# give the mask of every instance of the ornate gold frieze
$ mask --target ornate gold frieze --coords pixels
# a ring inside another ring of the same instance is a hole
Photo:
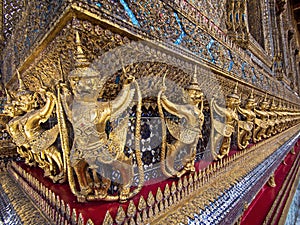
[[[193,52],[192,46],[199,48],[203,55],[196,54],[199,58],[197,59],[214,69],[216,64],[219,70],[226,74],[230,74],[235,77],[252,83],[259,88],[265,88],[274,93],[281,93],[282,96],[291,95],[287,98],[291,99],[295,97],[289,91],[282,92],[281,84],[276,82],[272,77],[268,69],[260,70],[261,65],[254,60],[240,48],[230,42],[225,34],[216,26],[212,24],[202,16],[194,17],[188,13],[186,15],[185,10],[190,9],[191,12],[198,12],[191,3],[184,3],[185,8],[181,3],[168,3],[161,1],[156,2],[166,9],[166,18],[162,18],[162,21],[169,19],[176,25],[176,33],[180,36],[180,31],[182,35],[182,40],[178,39],[179,45],[188,50]],[[123,23],[117,19],[114,24],[111,20],[114,16],[119,17],[113,13],[115,9],[120,7],[120,5],[111,5],[113,10],[110,12],[106,9],[108,2],[105,1],[98,6],[94,1],[91,6],[80,1],[67,8],[55,25],[56,29],[47,30],[46,37],[39,42],[41,46],[30,52],[39,52],[46,47],[48,42],[55,36],[58,28],[61,29],[72,16],[74,13],[83,18],[89,18],[90,21],[97,21],[106,27],[110,27],[110,29],[122,33],[127,33],[131,37],[153,40],[153,35],[146,32],[153,30],[150,26],[148,30],[144,30],[148,25],[149,21],[145,21],[145,26],[139,27],[142,23],[142,19],[148,18],[148,14],[151,15],[158,10],[145,7],[142,12],[147,12],[144,18],[139,10],[141,6],[137,5],[131,1],[128,6],[136,17],[140,24],[136,25],[122,10],[116,11],[116,13],[128,20]],[[159,28],[159,19],[156,23],[154,20],[154,29],[157,33],[154,37],[154,39],[163,41],[165,44],[170,43],[169,38],[166,39],[162,31],[166,29],[164,23],[160,23],[161,28]],[[31,55],[21,64],[20,72],[23,73],[27,65],[31,64],[34,59]],[[199,30],[198,23],[202,23],[208,29]],[[14,73],[14,64],[12,69],[4,66],[8,73]],[[167,46],[177,51],[176,42]],[[88,31],[91,27],[88,21],[85,29]],[[172,7],[178,12],[175,16],[172,12]],[[13,58],[8,57],[7,60],[12,62]],[[201,21],[194,21],[198,17]],[[181,28],[177,26],[179,24],[183,25]],[[168,32],[168,35],[172,35],[172,32]],[[264,61],[269,66],[266,60],[261,60]],[[89,37],[88,42],[92,41]],[[190,45],[191,40],[194,44]],[[89,46],[95,45],[90,43]],[[101,52],[96,53],[101,55]],[[200,34],[195,36],[198,32]],[[185,28],[183,33],[183,27]]]

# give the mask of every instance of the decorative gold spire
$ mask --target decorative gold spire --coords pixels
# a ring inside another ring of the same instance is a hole
[[[234,89],[234,93],[233,91],[234,94],[238,94],[238,88],[237,90],[238,86],[238,82],[237,81]]]
[[[273,109],[276,108],[275,97],[273,97],[271,106]]]
[[[21,76],[18,70],[19,69],[16,70],[19,83],[19,89],[17,90],[21,91],[25,91],[27,89],[25,85],[24,84],[23,79],[22,81]]]
[[[255,102],[254,96],[254,92],[253,87],[251,91],[251,92],[248,98],[248,102],[251,102],[249,101],[254,102]]]
[[[266,91],[262,104],[269,104],[267,100],[267,93]]]
[[[6,99],[7,97],[6,103],[10,104],[12,101],[12,100],[11,96],[6,88],[4,88],[6,93]]]
[[[265,94],[264,101],[267,101],[267,91]]]
[[[18,70],[16,70],[19,83],[19,87],[17,92],[17,96],[21,96],[28,95],[26,96],[33,94],[33,92],[28,89],[25,85]]]
[[[98,72],[90,67],[90,63],[86,57],[83,51],[79,33],[77,29],[75,32],[75,43],[76,47],[75,58],[75,68],[69,75],[69,77],[79,77],[86,78],[97,77],[99,76]]]
[[[233,93],[232,93],[228,95],[226,96],[230,98],[240,99],[239,95],[238,94],[238,82],[236,82],[236,85],[235,85]]]
[[[76,46],[76,50],[75,57],[76,55],[75,62],[75,67],[77,68],[81,68],[88,67],[90,64],[85,55],[83,51],[81,42],[78,30],[76,30],[75,33],[76,37],[75,42]]]
[[[192,90],[201,91],[200,85],[199,84],[197,80],[197,67],[195,64],[195,67],[194,74],[190,83],[187,87],[186,89],[188,90]]]

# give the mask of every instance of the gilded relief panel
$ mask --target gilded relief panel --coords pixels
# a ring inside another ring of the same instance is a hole
[[[229,73],[238,78],[249,82],[258,87],[274,93],[279,93],[283,96],[280,90],[276,89],[276,81],[270,76],[271,70],[263,64],[259,63],[259,60],[253,60],[251,55],[245,54],[242,50],[237,48],[233,51],[230,45],[233,45],[226,38],[222,36],[222,30],[208,18],[201,14],[199,7],[206,4],[215,9],[224,9],[224,2],[197,2],[181,1],[169,2],[155,0],[151,1],[127,1],[114,2],[104,1],[88,1],[89,6],[80,1],[73,4],[98,13],[104,18],[115,18],[117,23],[122,24],[127,27],[129,25],[134,31],[150,38],[156,38],[172,45],[183,47],[191,51],[205,63],[210,63],[219,67],[225,72]],[[60,11],[64,2],[59,2],[48,7],[48,14],[42,13],[36,9],[47,9],[46,4],[30,4],[26,14],[27,21],[35,21],[33,24],[25,29],[26,22],[24,21],[16,31],[14,41],[9,44],[4,54],[6,58],[3,70],[6,77],[12,77],[11,71],[19,64],[20,60],[24,60],[34,46],[31,45],[38,40],[37,35],[45,31],[48,23],[44,18],[50,18],[53,13]],[[90,42],[83,33],[83,40],[89,42],[87,51],[100,51],[95,45],[99,45],[100,40]],[[88,29],[88,22],[84,25]],[[9,61],[13,68],[7,64]],[[108,29],[106,35],[110,35]],[[106,48],[114,47],[108,45]],[[89,57],[94,54],[88,54]],[[95,30],[94,33],[99,32]],[[265,69],[258,69],[262,67]],[[123,22],[119,20],[121,18]]]

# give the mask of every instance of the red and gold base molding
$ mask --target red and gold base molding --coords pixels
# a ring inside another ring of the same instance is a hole
[[[239,221],[243,224],[258,224],[264,221],[268,223],[278,221],[280,215],[284,213],[289,203],[289,196],[298,178],[300,161],[299,154],[300,148],[298,144],[299,133],[295,127],[282,135],[258,144],[244,151],[238,152],[220,161],[211,164],[201,171],[202,165],[197,165],[197,172],[186,175],[179,179],[170,179],[157,183],[144,186],[141,193],[126,203],[112,202],[96,202],[80,203],[72,193],[68,184],[54,184],[43,176],[42,169],[30,167],[21,162],[14,162],[8,166],[7,178],[12,176],[34,205],[42,212],[49,224],[124,224],[176,224],[180,223],[189,224],[231,224]],[[264,184],[274,175],[276,186],[272,188]]]

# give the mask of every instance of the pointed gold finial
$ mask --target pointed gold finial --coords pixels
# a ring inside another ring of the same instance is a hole
[[[234,93],[233,91],[234,94],[238,94],[238,83],[237,81],[234,89]]]
[[[23,91],[27,89],[26,88],[22,79],[21,80],[21,76],[18,70],[19,69],[16,70],[19,83],[19,91]]]
[[[6,99],[6,103],[10,104],[12,101],[12,100],[11,96],[6,88],[3,89],[5,89],[6,97],[7,101]]]
[[[236,84],[234,88],[234,91],[230,94],[226,96],[230,98],[240,99],[240,96],[238,94],[238,82],[236,82]]]
[[[79,33],[77,29],[75,32],[75,43],[76,47],[75,58],[75,69],[70,72],[69,77],[75,77],[88,78],[99,77],[99,75],[98,71],[90,67],[90,63],[86,57],[83,51]]]
[[[266,92],[263,100],[261,104],[267,105],[268,104],[269,104],[267,100],[267,96],[268,96],[267,92]]]
[[[254,92],[253,87],[250,94],[249,98],[248,96],[248,101],[250,101],[254,102],[255,101],[254,96]]]
[[[78,30],[76,30],[75,33],[76,37],[75,42],[76,46],[76,50],[75,57],[76,55],[75,61],[76,59],[75,66],[77,68],[79,68],[88,67],[90,64],[85,55],[83,51],[81,42]]]
[[[264,97],[264,101],[267,101],[267,92],[266,92]]]
[[[195,64],[194,74],[192,79],[192,83],[197,83],[197,67]]]
[[[194,90],[202,92],[202,91],[199,84],[197,80],[197,65],[195,65],[194,73],[192,79],[190,83],[187,87],[186,89],[189,90]]]
[[[18,70],[16,70],[19,83],[19,87],[16,95],[19,96],[29,96],[33,94],[33,92],[28,89],[25,85]]]
[[[279,103],[278,108],[281,109],[282,109],[282,103],[281,99],[279,99]]]

